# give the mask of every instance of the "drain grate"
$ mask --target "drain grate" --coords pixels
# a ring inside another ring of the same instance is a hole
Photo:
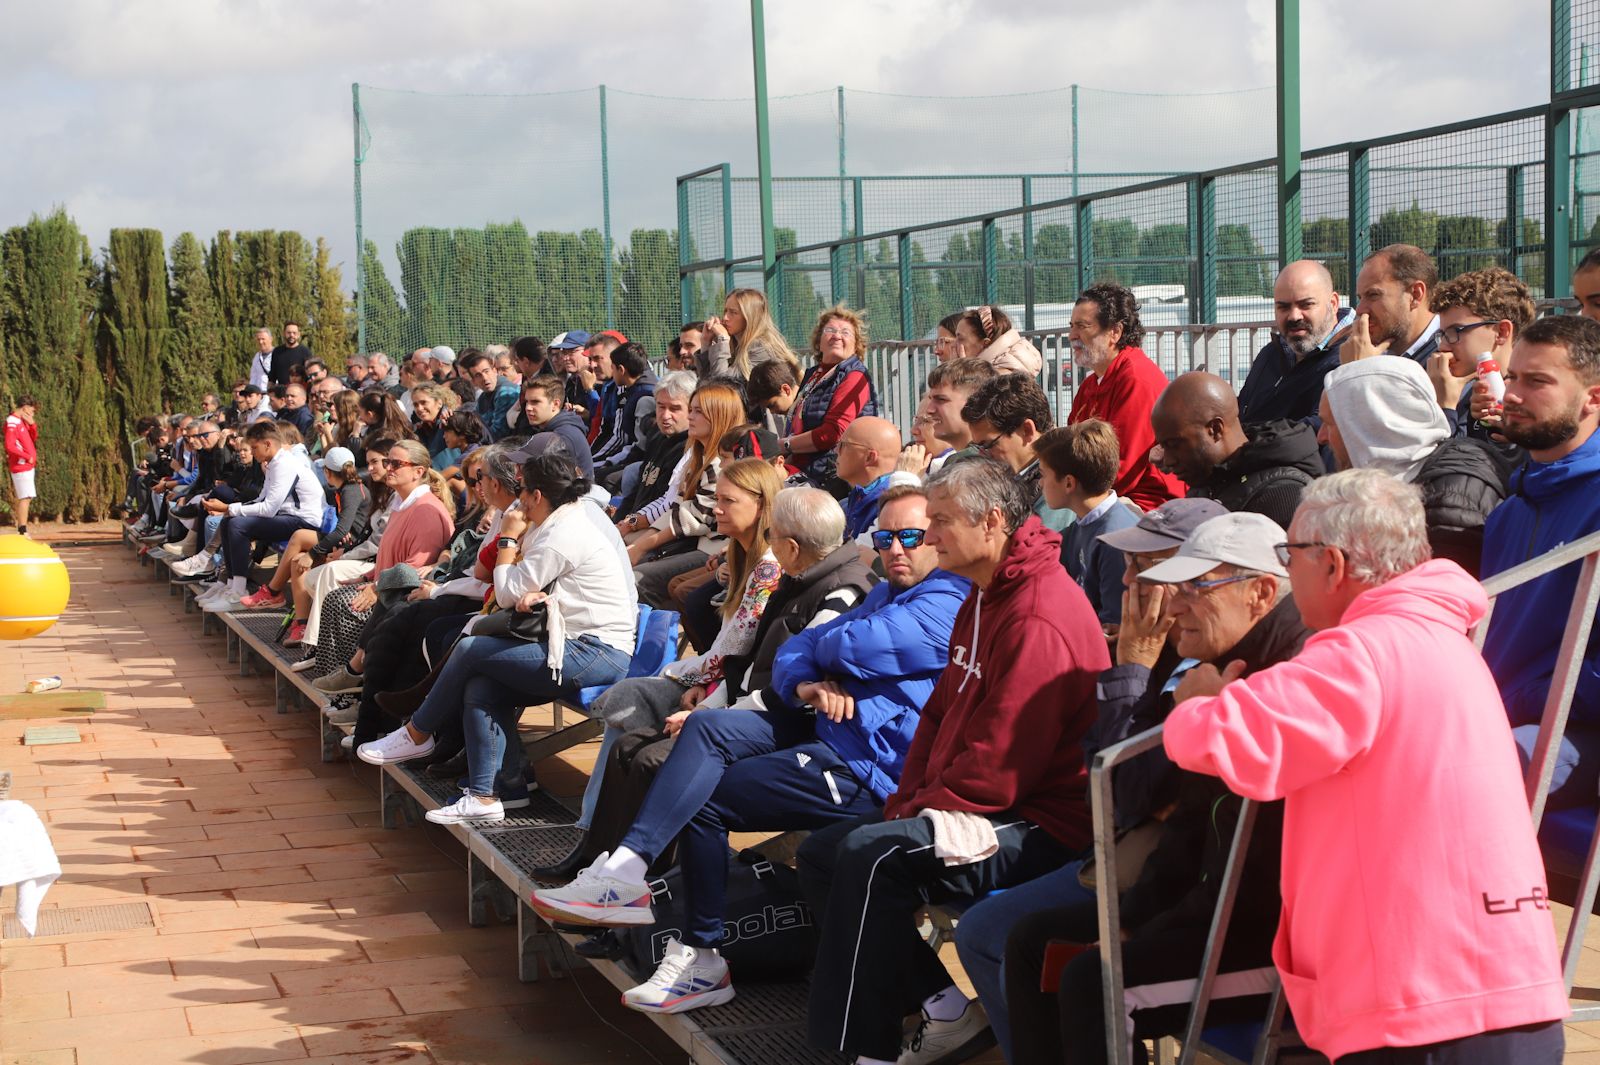
[[[134,903],[43,909],[39,911],[35,938],[91,932],[117,931],[156,927],[148,904]],[[27,939],[26,933],[14,915],[6,915],[3,922],[3,939]]]

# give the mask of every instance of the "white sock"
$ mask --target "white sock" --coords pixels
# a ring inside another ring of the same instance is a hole
[[[643,858],[625,847],[620,847],[609,856],[599,870],[604,874],[631,883],[644,883],[647,865]]]
[[[234,577],[230,579],[229,589],[230,593],[235,594],[242,597],[247,591],[246,577]]]
[[[954,984],[925,1000],[922,1009],[932,1019],[938,1021],[955,1021],[963,1014],[968,1004],[968,999]]]

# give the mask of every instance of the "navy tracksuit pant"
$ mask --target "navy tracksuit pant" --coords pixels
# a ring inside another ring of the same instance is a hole
[[[728,832],[813,829],[858,818],[879,807],[872,790],[857,781],[833,750],[816,738],[811,716],[784,710],[771,713],[748,710],[705,709],[690,714],[671,753],[656,776],[636,820],[621,844],[651,862],[677,838],[687,920],[684,942],[697,947],[716,947],[722,938],[727,872]]]

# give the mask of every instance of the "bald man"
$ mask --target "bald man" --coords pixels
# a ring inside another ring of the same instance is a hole
[[[1163,471],[1177,476],[1188,485],[1188,497],[1213,499],[1232,511],[1260,513],[1287,529],[1306,485],[1325,470],[1314,429],[1304,423],[1282,419],[1246,426],[1241,423],[1238,403],[1229,385],[1219,377],[1202,371],[1180,375],[1160,394],[1152,410],[1151,421],[1157,443],[1150,458]]]
[[[901,449],[900,433],[893,423],[878,417],[863,416],[855,418],[846,428],[837,447],[837,475],[852,487],[843,504],[846,517],[845,540],[870,544],[870,533],[875,529],[880,497],[895,479],[894,471]],[[915,474],[901,474],[906,483],[916,483]]]
[[[1324,375],[1339,365],[1339,349],[1354,320],[1354,311],[1342,308],[1330,274],[1322,263],[1312,260],[1299,260],[1286,266],[1276,279],[1274,290],[1276,335],[1256,355],[1238,399],[1244,424],[1281,419],[1310,422],[1315,433]]]

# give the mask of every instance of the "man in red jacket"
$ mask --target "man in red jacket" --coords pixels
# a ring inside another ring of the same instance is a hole
[[[924,708],[897,786],[881,814],[815,831],[798,852],[798,873],[821,934],[809,1009],[809,1038],[819,1047],[856,1054],[860,1062],[957,1060],[993,1041],[981,1006],[966,999],[913,925],[913,914],[927,901],[977,897],[1057,869],[1089,843],[1092,831],[1081,738],[1096,718],[1095,681],[1109,662],[1104,636],[1086,596],[1059,563],[1060,537],[1034,517],[1010,467],[991,459],[976,458],[944,467],[929,483],[927,542],[938,552],[940,567],[970,579],[975,586],[955,618],[948,664]],[[901,1057],[902,1018],[920,1008],[923,1016],[907,1057]]]
[[[19,398],[17,406],[5,419],[4,445],[15,498],[14,516],[19,534],[26,535],[31,500],[35,497],[35,471],[37,463],[37,444],[36,403],[32,396],[26,395]]]
[[[1075,364],[1089,373],[1074,393],[1068,425],[1094,418],[1109,422],[1119,439],[1121,462],[1113,489],[1148,513],[1168,500],[1185,496],[1185,484],[1174,474],[1164,473],[1148,457],[1156,441],[1150,418],[1156,400],[1169,383],[1165,373],[1138,347],[1144,335],[1136,298],[1130,289],[1107,281],[1084,290],[1075,303],[1068,332]]]

